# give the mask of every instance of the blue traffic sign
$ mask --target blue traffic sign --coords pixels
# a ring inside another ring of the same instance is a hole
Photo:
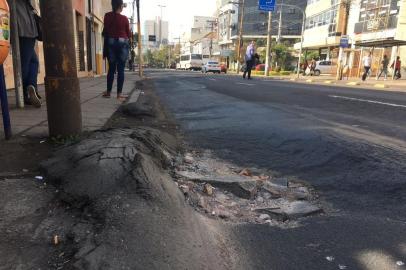
[[[259,10],[266,11],[275,11],[276,0],[259,0]]]
[[[348,36],[342,36],[340,39],[340,47],[343,48],[348,48],[349,46],[349,40]]]

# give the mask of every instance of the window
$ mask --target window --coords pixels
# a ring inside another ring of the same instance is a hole
[[[192,54],[191,57],[191,59],[196,60],[201,60],[202,59],[202,55],[200,54]]]
[[[181,61],[189,61],[190,59],[190,55],[185,55],[181,56]]]
[[[309,17],[306,19],[305,28],[308,29],[316,28],[317,27],[326,25],[330,25],[334,24],[335,25],[337,17],[337,12],[338,6],[335,6],[319,14]],[[335,32],[335,28],[334,26],[334,30]]]

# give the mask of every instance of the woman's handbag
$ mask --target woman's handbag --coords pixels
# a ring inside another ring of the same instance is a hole
[[[108,58],[109,52],[109,46],[108,42],[109,38],[105,30],[103,29],[102,35],[103,37],[103,59],[104,59]]]

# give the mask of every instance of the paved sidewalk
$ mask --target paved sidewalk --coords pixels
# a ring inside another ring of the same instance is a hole
[[[86,78],[80,79],[82,111],[83,131],[93,131],[102,128],[108,120],[121,104],[115,98],[115,85],[113,88],[112,99],[107,99],[100,97],[106,88],[106,76],[94,78]],[[13,136],[24,136],[44,138],[48,136],[48,129],[47,116],[46,101],[43,102],[43,106],[39,109],[29,106],[21,110],[16,108],[15,101],[15,91],[8,91],[9,97],[10,114]],[[123,94],[130,94],[135,87],[135,83],[139,80],[139,76],[133,73],[126,73],[126,79],[123,90]],[[0,116],[0,139],[4,138],[2,118]],[[45,99],[45,90],[42,84],[39,88],[39,92],[43,99]],[[132,100],[140,94],[134,92]]]
[[[287,76],[276,75],[267,77],[263,75],[253,75],[254,78],[258,78],[266,80],[284,80],[293,81],[297,83],[309,83],[326,85],[330,85],[355,88],[364,89],[371,89],[391,91],[402,92],[406,92],[406,77],[399,80],[392,80],[391,78],[385,81],[383,78],[376,80],[376,77],[371,77],[363,82],[360,78],[356,78],[352,77],[347,79],[345,77],[343,80],[337,81],[335,76],[330,75],[312,76],[302,76],[301,74],[298,79],[296,74]],[[242,72],[238,75],[234,72],[228,72],[227,74],[235,76],[241,76]]]

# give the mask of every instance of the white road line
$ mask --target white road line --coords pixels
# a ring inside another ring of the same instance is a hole
[[[406,105],[405,105],[390,103],[383,102],[372,100],[361,99],[348,97],[342,96],[329,95],[329,97],[353,101],[364,102],[370,103],[383,105],[395,107],[399,107],[406,108]]]
[[[256,84],[243,83],[239,83],[237,82],[236,84],[249,86],[253,86]]]
[[[216,79],[210,78],[209,79],[209,80],[214,81],[216,81]]]

